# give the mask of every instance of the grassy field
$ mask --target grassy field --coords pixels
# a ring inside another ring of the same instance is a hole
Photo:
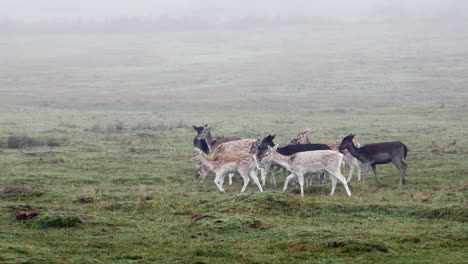
[[[8,36],[1,39],[0,82],[0,263],[465,263],[467,258],[468,119],[466,86],[468,82],[468,33],[436,26],[428,33],[417,27],[396,29],[387,25],[357,27],[359,41],[345,27],[268,29],[100,36],[90,35]],[[339,184],[334,196],[329,196],[331,183],[306,187],[304,199],[293,186],[286,192],[268,184],[262,194],[251,184],[242,195],[240,177],[235,177],[233,186],[226,186],[227,194],[218,193],[211,173],[204,184],[194,181],[194,165],[188,161],[193,153],[192,139],[196,135],[191,125],[212,124],[212,134],[256,138],[277,133],[277,143],[284,143],[306,128],[311,128],[310,139],[316,142],[341,138],[352,132],[361,143],[400,140],[409,147],[407,185],[398,187],[398,170],[391,164],[378,166],[383,186],[376,186],[372,173],[360,184],[353,176],[350,198]]]

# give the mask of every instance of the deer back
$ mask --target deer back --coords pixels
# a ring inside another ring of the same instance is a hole
[[[311,151],[301,152],[295,154],[291,161],[293,167],[303,167],[309,169],[319,169],[336,168],[340,166],[342,161],[343,156],[344,155],[336,151],[330,150],[319,150],[315,151]]]
[[[221,154],[213,156],[211,160],[215,170],[224,166],[229,166],[239,168],[252,168],[257,166],[256,158],[255,158],[253,154],[245,153],[230,153],[226,154]]]
[[[258,143],[256,139],[245,139],[241,140],[238,140],[221,143],[213,152],[213,155],[224,154],[240,152],[243,153],[250,153],[254,147],[255,148],[258,144]]]
[[[239,140],[241,140],[241,138],[237,137],[218,137],[212,141],[212,148],[213,150],[217,148],[220,144],[227,142]]]

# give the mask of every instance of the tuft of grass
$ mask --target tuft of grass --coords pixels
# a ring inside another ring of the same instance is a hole
[[[14,149],[19,149],[27,147],[32,147],[43,146],[47,143],[43,141],[29,136],[24,135],[22,136],[9,136],[7,140],[7,148]]]
[[[191,216],[192,226],[196,226],[198,230],[208,230],[214,232],[224,233],[229,232],[236,232],[243,231],[251,229],[265,229],[266,227],[265,223],[261,220],[257,218],[251,216],[243,215],[237,215],[216,217],[216,214],[208,214],[210,213],[199,216]]]
[[[13,199],[24,198],[31,197],[29,198],[42,196],[45,192],[36,189],[23,187],[8,187],[1,190],[0,191],[0,198],[5,199],[9,199],[7,198]]]
[[[376,251],[385,252],[389,252],[389,248],[383,243],[372,240],[347,239],[346,239],[342,239],[338,240],[327,242],[326,247],[329,248],[335,248],[339,250],[339,252],[352,253],[369,252]]]
[[[75,227],[82,223],[82,221],[78,216],[69,214],[62,212],[44,212],[46,213],[41,213],[38,217],[34,218],[34,222],[38,227],[43,228],[68,228]]]

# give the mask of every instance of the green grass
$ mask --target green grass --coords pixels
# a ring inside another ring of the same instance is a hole
[[[333,139],[341,135],[336,129],[350,126],[341,136],[350,131],[356,132],[361,143],[384,140],[382,133],[389,133],[391,140],[401,140],[409,146],[407,186],[398,186],[398,171],[391,165],[378,166],[384,186],[377,186],[371,173],[363,184],[356,182],[356,175],[350,185],[353,196],[349,198],[339,184],[335,196],[329,196],[330,184],[307,187],[305,197],[301,199],[295,186],[284,193],[268,184],[265,193],[260,193],[250,184],[245,194],[239,194],[241,178],[235,178],[233,186],[226,186],[227,194],[218,193],[210,175],[205,184],[197,184],[193,178],[194,165],[188,162],[193,150],[191,143],[194,133],[186,121],[172,121],[185,124],[154,130],[134,125],[129,112],[107,112],[119,116],[127,130],[97,133],[88,130],[96,121],[84,121],[86,115],[60,111],[61,116],[70,116],[69,123],[82,125],[64,127],[50,117],[44,116],[45,125],[35,125],[29,136],[68,137],[66,144],[53,148],[41,146],[22,149],[2,149],[1,164],[0,251],[1,261],[5,263],[150,263],[349,263],[357,261],[365,263],[388,262],[400,263],[440,262],[461,263],[466,257],[466,171],[467,165],[465,123],[457,120],[462,110],[451,108],[431,112],[427,118],[421,119],[418,112],[381,109],[374,114],[384,126],[378,126],[370,113],[358,126],[350,121],[362,115],[359,111],[346,114],[330,113],[314,116],[321,120],[334,120],[325,126],[312,128],[312,135],[319,140]],[[237,131],[237,121],[250,130],[231,134],[245,137],[277,132],[281,143],[308,125],[306,117],[298,118],[294,124],[275,123],[269,120],[281,119],[281,113],[269,113],[260,120],[245,120],[241,114],[229,124],[224,122],[221,116],[211,122],[219,131]],[[17,220],[12,211],[28,212],[27,205],[41,213],[38,217],[26,220]],[[17,120],[16,124],[3,125],[2,129],[6,135],[27,124]],[[441,152],[431,153],[431,141],[437,141]],[[456,146],[450,145],[447,140],[437,140],[448,137],[456,139]],[[21,120],[23,114],[10,113],[9,118]],[[4,192],[8,188],[23,188],[16,192]],[[184,120],[197,117],[187,114]],[[105,124],[110,118],[97,121]],[[419,132],[431,130],[431,134]]]

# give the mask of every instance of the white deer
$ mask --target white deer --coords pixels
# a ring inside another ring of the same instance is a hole
[[[322,150],[299,152],[290,156],[285,156],[276,152],[278,145],[272,147],[268,146],[268,150],[261,159],[261,164],[265,164],[273,161],[290,171],[291,173],[286,179],[283,191],[286,191],[289,181],[295,177],[299,178],[298,179],[301,191],[301,196],[304,196],[304,192],[303,188],[304,184],[304,174],[309,173],[328,172],[332,183],[332,189],[330,195],[334,194],[337,182],[337,179],[343,184],[348,195],[351,196],[351,193],[348,187],[346,179],[341,173],[340,169],[343,158],[343,154],[336,151],[328,150]]]
[[[350,169],[349,174],[347,181],[348,183],[351,179],[355,168],[359,169],[358,170],[358,180],[360,183],[361,179],[361,168],[359,163],[356,158],[351,155],[348,150],[343,150],[344,156],[343,161],[348,165]],[[306,130],[298,134],[291,142],[295,144],[310,144],[310,141],[308,137],[308,133],[310,132],[310,129],[306,129]],[[332,141],[320,142],[320,144],[324,144],[328,146],[333,150],[338,151],[338,147],[340,146],[342,140],[334,140],[336,141]],[[358,141],[354,140],[353,139],[354,144],[358,147],[360,147],[360,143]]]
[[[225,190],[223,189],[224,177],[225,174],[231,172],[239,172],[239,173],[243,179],[243,186],[240,192],[244,192],[249,182],[249,176],[258,187],[261,193],[263,190],[257,177],[256,173],[259,168],[256,156],[248,153],[233,153],[213,155],[207,155],[201,150],[195,147],[195,151],[191,161],[199,160],[217,175],[214,180],[215,185],[218,187],[219,191],[225,193]]]

